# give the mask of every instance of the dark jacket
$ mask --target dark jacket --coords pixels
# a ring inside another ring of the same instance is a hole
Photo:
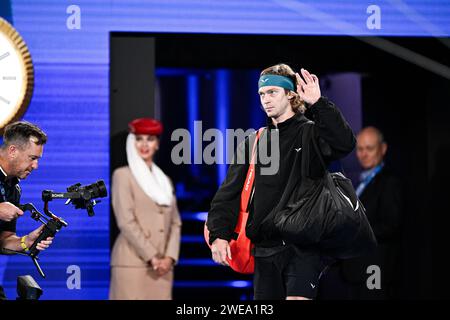
[[[303,128],[303,124],[310,120],[300,113],[274,127],[270,119],[267,129],[261,137],[259,146],[272,145],[270,132],[279,136],[279,157],[278,161],[279,169],[274,175],[263,175],[261,169],[267,169],[272,164],[263,164],[260,158],[258,158],[254,185],[255,189],[254,197],[249,209],[249,218],[246,229],[247,235],[257,246],[275,246],[281,244],[281,239],[267,230],[272,230],[273,222],[269,219],[264,220],[280,200],[290,175],[296,154],[301,151],[301,136]],[[210,210],[208,214],[207,225],[210,232],[210,244],[217,238],[228,240],[235,238],[234,230],[239,212],[240,200],[240,195],[248,169],[249,149],[249,141],[253,141],[251,136],[238,146],[234,163],[230,165],[226,178],[220,187],[212,201]],[[329,161],[342,158],[353,150],[356,141],[352,131],[339,110],[327,98],[321,97],[316,103],[309,108],[315,128],[316,138],[320,146],[325,159]],[[318,177],[323,171],[318,160],[313,153],[311,161],[310,172]],[[236,163],[239,157],[245,158],[245,164]]]
[[[9,202],[17,206],[20,202],[21,190],[19,184],[19,179],[15,178],[10,179],[6,180],[6,175],[0,167],[0,185],[1,183],[0,190],[0,202]],[[0,220],[0,232],[5,231],[16,232],[16,220],[18,219],[14,219],[8,222]]]
[[[349,282],[365,282],[368,276],[366,271],[368,266],[373,265],[379,266],[381,271],[382,289],[384,283],[388,284],[394,280],[397,267],[399,263],[399,251],[401,231],[402,209],[403,206],[401,182],[384,167],[373,179],[366,187],[360,197],[360,199],[366,210],[366,214],[377,239],[378,245],[376,251],[372,254],[363,257],[352,259],[342,261],[342,271],[345,280]]]
[[[14,178],[6,180],[6,176],[3,170],[0,167],[0,202],[9,202],[17,206],[20,202],[21,190],[18,184],[20,179]],[[8,222],[0,220],[0,233],[5,231],[12,232],[16,233],[16,223],[17,219],[14,219]],[[0,285],[0,300],[5,300],[6,298],[3,287]]]

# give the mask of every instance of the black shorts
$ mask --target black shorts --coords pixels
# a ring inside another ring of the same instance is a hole
[[[319,280],[321,276],[333,260],[322,256],[318,251],[312,250],[302,250],[295,246],[291,245],[283,251],[267,257],[255,257],[254,290],[254,300],[283,300],[288,296],[298,296],[313,299],[317,296]]]

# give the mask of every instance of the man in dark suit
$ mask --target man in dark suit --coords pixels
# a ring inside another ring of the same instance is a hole
[[[356,153],[359,161],[364,171],[360,174],[360,182],[356,191],[366,209],[367,216],[378,242],[377,250],[372,254],[358,258],[342,261],[341,267],[342,275],[348,291],[349,298],[358,300],[387,299],[393,298],[395,281],[398,277],[400,233],[402,210],[401,182],[392,175],[384,165],[383,160],[387,150],[387,144],[384,140],[382,133],[374,127],[366,127],[357,135],[357,146]]]

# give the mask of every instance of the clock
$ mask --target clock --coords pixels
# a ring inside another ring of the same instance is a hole
[[[7,21],[0,17],[0,132],[3,132],[4,127],[9,123],[19,119],[25,112],[30,102],[32,96],[34,85],[34,70],[30,53],[24,41],[17,31]]]

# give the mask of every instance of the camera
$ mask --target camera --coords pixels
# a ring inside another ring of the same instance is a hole
[[[94,199],[107,196],[107,191],[106,186],[102,179],[98,181],[89,185],[83,186],[79,183],[67,187],[67,193],[55,193],[50,190],[44,190],[42,193],[42,200],[45,202],[51,201],[53,199],[69,199],[66,204],[72,203],[76,209],[87,209],[89,216],[94,216],[93,208],[97,202]]]
[[[31,212],[31,216],[34,220],[39,221],[45,226],[40,234],[30,247],[28,253],[24,255],[30,256],[38,271],[43,278],[45,276],[37,260],[40,252],[37,248],[37,244],[48,237],[54,237],[57,232],[63,227],[67,227],[68,225],[62,218],[55,215],[49,210],[49,202],[54,199],[68,199],[66,204],[72,203],[75,207],[75,209],[86,209],[90,217],[94,216],[94,211],[93,207],[100,201],[96,201],[95,199],[108,196],[106,186],[103,180],[98,180],[97,182],[84,186],[79,183],[67,187],[67,192],[63,193],[56,193],[51,190],[46,190],[42,191],[42,199],[44,202],[44,215],[36,209],[36,207],[31,203],[17,206],[22,210]]]

